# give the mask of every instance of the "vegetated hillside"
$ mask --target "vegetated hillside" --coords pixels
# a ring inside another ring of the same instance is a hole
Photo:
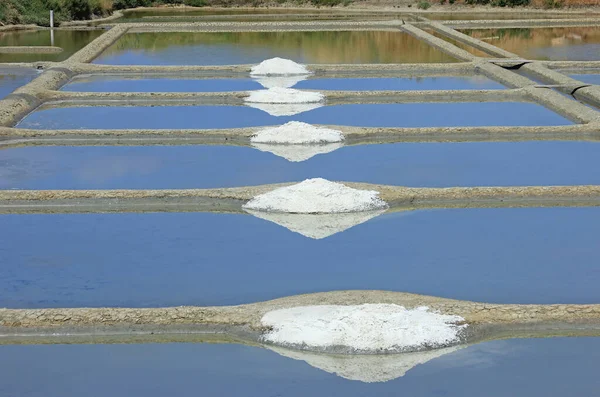
[[[49,10],[55,10],[55,22],[58,26],[62,21],[83,20],[109,15],[115,10],[142,7],[173,5],[229,7],[242,6],[275,6],[279,5],[296,6],[303,6],[310,5],[319,7],[358,5],[363,4],[371,6],[392,6],[403,7],[416,5],[420,8],[428,8],[432,5],[444,6],[457,5],[489,5],[502,7],[529,6],[549,9],[554,8],[592,6],[600,6],[600,0],[420,0],[395,0],[391,1],[371,0],[0,0],[0,24],[36,24],[44,26],[49,26]]]
[[[4,24],[36,24],[44,26],[49,26],[49,11],[54,9],[55,15],[55,21],[57,25],[62,21],[91,19],[94,16],[101,16],[108,15],[112,10],[112,0],[0,0],[0,21]]]

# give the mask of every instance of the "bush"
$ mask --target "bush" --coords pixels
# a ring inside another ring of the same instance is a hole
[[[78,20],[82,20],[89,19],[92,14],[92,8],[89,0],[64,0],[63,6],[65,11],[70,15],[71,19]]]
[[[544,8],[549,9],[556,9],[564,7],[564,1],[562,0],[544,0]]]
[[[207,6],[207,4],[205,0],[184,0],[184,4],[188,6],[199,7],[203,7]]]
[[[431,4],[427,1],[423,0],[418,3],[417,8],[425,10],[429,9],[431,6]]]

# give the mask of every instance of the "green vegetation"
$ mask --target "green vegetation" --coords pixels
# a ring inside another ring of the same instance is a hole
[[[423,0],[418,3],[417,8],[425,10],[429,9],[431,6],[431,4],[427,1]]]
[[[556,9],[563,8],[565,3],[564,0],[544,0],[544,8],[549,9]]]
[[[0,21],[4,24],[36,24],[44,26],[49,26],[49,11],[54,9],[55,15],[55,23],[58,25],[62,22],[70,20],[79,20],[90,19],[93,15],[100,16],[108,15],[111,11],[112,5],[110,0],[0,0]]]
[[[531,0],[465,0],[465,4],[472,5],[490,5],[500,7],[506,7],[527,6],[531,4]]]

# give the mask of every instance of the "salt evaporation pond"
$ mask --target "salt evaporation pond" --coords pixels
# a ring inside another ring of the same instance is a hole
[[[567,28],[523,28],[463,30],[463,32],[481,40],[519,55],[527,59],[552,60],[560,61],[565,60],[594,61],[600,60],[600,27],[569,27]]]
[[[552,185],[600,184],[600,175],[597,171],[600,167],[599,144],[588,142],[534,142],[430,143],[419,143],[346,146],[301,162],[291,162],[281,157],[249,147],[223,146],[125,146],[73,147],[60,146],[12,148],[0,151],[0,189],[133,189],[233,187],[298,181],[319,176],[334,181],[353,181],[417,187]],[[276,150],[283,145],[273,145],[272,149]]]
[[[123,65],[218,65],[258,63],[266,59],[277,57],[287,58],[300,63],[413,63],[436,62],[457,62],[456,59],[420,40],[400,31],[317,31],[289,32],[280,32],[178,33],[169,32],[151,33],[127,33],[99,56],[93,63]]]
[[[312,124],[342,125],[372,127],[417,127],[472,126],[543,126],[572,124],[570,121],[540,105],[532,103],[508,102],[486,102],[470,103],[461,103],[362,104],[323,106],[319,104],[297,104],[301,107],[308,105],[306,110],[292,116],[272,116],[267,111],[276,114],[286,113],[290,106],[286,104],[278,105],[265,104],[265,111],[245,106],[151,106],[109,107],[98,106],[79,108],[40,108],[29,115],[17,125],[21,128],[52,129],[171,129],[216,128],[237,128],[283,124],[289,121],[300,121]],[[252,104],[259,107],[263,104]]]
[[[153,78],[137,77],[126,79],[122,76],[112,76],[84,76],[76,78],[62,88],[63,91],[82,92],[214,92],[241,91],[263,89],[260,81],[268,82],[272,77],[266,77],[259,79],[242,78],[236,79],[181,79],[162,77]],[[298,81],[292,87],[298,89],[323,90],[351,90],[356,91],[379,90],[446,90],[469,89],[505,89],[501,84],[481,75],[472,76],[439,77],[389,78],[324,78],[304,80],[309,76],[288,76],[287,78]]]
[[[514,395],[515,389],[530,397],[593,396],[600,386],[597,374],[597,363],[600,358],[600,338],[521,339],[485,342],[449,352],[419,363],[406,363],[402,355],[361,357],[366,363],[364,371],[358,371],[354,363],[348,364],[343,359],[321,355],[307,355],[286,350],[277,352],[258,347],[229,344],[188,343],[172,344],[62,345],[0,345],[0,369],[4,375],[0,390],[4,395],[62,397],[86,395],[92,397],[143,395],[147,397],[184,396],[201,389],[204,395],[264,396],[271,395],[293,397],[311,395],[345,396],[384,395],[408,395],[418,397],[481,395],[496,397]],[[385,379],[372,383],[355,379],[366,372],[371,376],[367,379]]]
[[[591,84],[600,85],[600,74],[570,74],[569,77],[576,79],[585,83]]]
[[[11,93],[16,89],[26,84],[39,75],[35,69],[25,68],[0,68],[0,99],[4,98]]]
[[[54,30],[54,46],[62,48],[63,52],[52,54],[0,54],[0,62],[10,62],[63,61],[88,44],[93,40],[103,34],[106,30],[101,29],[97,30]],[[0,33],[0,46],[52,46],[50,30],[34,30],[32,31],[17,31]]]
[[[318,240],[287,230],[275,223],[245,214],[186,213],[31,215],[0,215],[0,246],[0,307],[19,308],[64,307],[138,307],[241,304],[297,294],[350,289],[372,289],[408,292],[459,299],[500,303],[596,303],[600,298],[597,254],[600,219],[600,208],[517,208],[511,209],[477,209],[425,210],[384,214],[339,233]]]

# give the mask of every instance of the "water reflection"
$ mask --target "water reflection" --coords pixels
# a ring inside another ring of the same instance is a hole
[[[306,362],[313,367],[345,379],[367,383],[387,382],[404,376],[409,371],[415,367],[456,351],[466,346],[457,346],[441,349],[410,353],[375,355],[333,355],[287,349],[268,345],[267,348],[285,357]]]
[[[245,211],[258,218],[270,221],[291,231],[313,239],[322,239],[344,231],[350,228],[363,223],[386,212],[386,209],[372,211],[368,211],[349,213],[323,214],[302,214],[280,213],[250,210],[246,209]]]
[[[49,46],[53,45],[63,49],[62,53],[46,54],[0,54],[0,62],[24,62],[47,61],[63,61],[85,46],[105,32],[105,30],[59,30],[53,31],[54,43],[52,40],[52,33],[47,30],[37,30],[35,31],[24,31],[0,32],[0,46]]]
[[[568,28],[535,28],[501,29],[463,30],[463,32],[484,41],[529,59],[552,60],[570,60],[593,61],[600,60],[600,27],[570,27]]]
[[[211,65],[240,64],[258,63],[266,59],[277,57],[287,58],[300,63],[391,63],[456,62],[456,60],[443,52],[405,33],[397,31],[307,31],[305,32],[241,32],[219,33],[146,33],[126,34],[100,56],[95,62],[103,64]]]

